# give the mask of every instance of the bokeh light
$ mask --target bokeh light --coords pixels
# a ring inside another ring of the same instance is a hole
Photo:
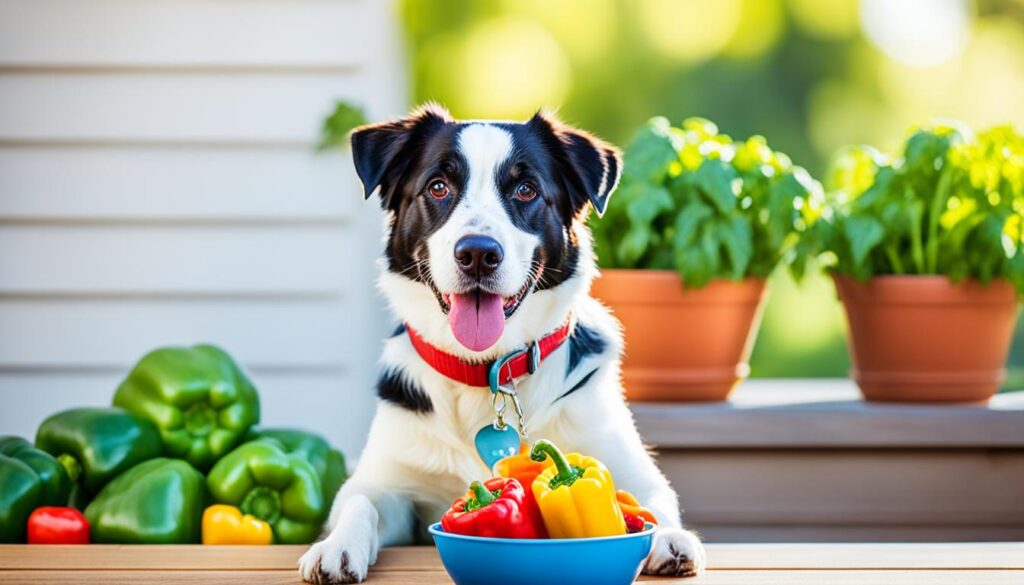
[[[434,87],[438,100],[452,108],[459,116],[469,118],[524,119],[543,107],[556,108],[564,101],[572,79],[569,62],[563,49],[545,28],[530,20],[518,18],[497,18],[474,25],[463,37],[445,37],[431,53],[430,67],[436,83]]]
[[[743,59],[749,59],[759,57],[774,47],[784,32],[785,24],[785,17],[782,5],[780,0],[743,0],[740,18],[732,37],[725,47],[723,52],[726,56]]]
[[[861,0],[861,17],[866,37],[890,58],[911,67],[926,67],[940,65],[957,56],[966,44],[970,30],[970,12],[967,0]]]
[[[738,0],[717,0],[713,2],[698,0],[638,0],[632,4],[651,45],[666,55],[684,62],[699,62],[712,57],[723,49],[734,36],[741,19],[742,3]]]
[[[583,10],[578,0],[505,0],[503,7],[511,14],[535,20],[556,36],[560,44],[572,58],[585,62],[592,62],[605,56],[615,37],[615,28],[618,24],[619,13],[614,0],[587,0]]]

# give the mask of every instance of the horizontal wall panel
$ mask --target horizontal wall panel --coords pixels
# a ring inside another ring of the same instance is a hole
[[[359,250],[353,230],[329,226],[186,226],[177,225],[125,226],[0,225],[0,294],[65,293],[107,294],[112,293],[206,294],[287,293],[336,294],[341,291],[355,250],[368,255],[373,252]]]
[[[361,63],[373,30],[366,19],[374,15],[365,2],[315,0],[1,0],[0,5],[0,65],[311,65],[349,66]]]
[[[357,457],[364,444],[374,406],[375,396],[372,387],[355,382],[355,378],[344,373],[327,375],[261,373],[259,369],[252,369],[250,375],[259,392],[261,403],[261,421],[264,426],[300,427],[323,434],[334,445],[342,449],[351,462]],[[49,374],[45,375],[0,373],[0,435],[11,434],[32,439],[40,423],[48,416],[64,409],[82,406],[107,406],[126,371],[106,374]]]
[[[356,324],[355,313],[343,299],[250,300],[241,299],[224,302],[216,300],[62,299],[0,299],[0,368],[91,368],[114,369],[129,366],[145,351],[162,345],[179,345],[208,342],[220,345],[246,364],[266,368],[339,370],[344,367],[356,345],[350,332]]]
[[[687,520],[699,530],[702,525],[848,525],[931,526],[940,531],[945,526],[978,525],[1024,525],[1024,461],[1019,450],[981,449],[890,450],[822,450],[812,451],[744,451],[740,450],[666,451],[660,454],[658,464],[678,492]]]
[[[254,73],[228,75],[193,73],[156,74],[146,73],[8,73],[0,74],[0,141],[147,142],[294,144],[313,146],[319,137],[322,121],[331,111],[336,100],[343,98],[357,104],[367,104],[373,89],[360,75],[337,75]]]
[[[234,149],[128,148],[106,147],[89,148],[47,147],[0,147],[0,219],[8,220],[13,218],[152,219],[208,218],[213,219],[336,220],[348,217],[363,198],[348,152],[313,153],[312,149]]]

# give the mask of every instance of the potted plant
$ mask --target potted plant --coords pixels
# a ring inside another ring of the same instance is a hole
[[[836,157],[829,175],[829,199],[826,221],[817,222],[806,242],[818,242],[829,257],[830,270],[848,318],[853,377],[868,400],[947,402],[983,401],[992,396],[1005,379],[1005,365],[1016,319],[1017,295],[1024,291],[1024,249],[1021,244],[1024,207],[1024,139],[1008,127],[993,128],[974,137],[965,127],[938,125],[913,131],[898,157],[890,158],[869,147],[848,147]]]
[[[624,325],[626,345],[623,374],[627,395],[634,400],[722,400],[749,371],[747,362],[756,332],[767,277],[782,260],[793,260],[799,235],[819,214],[824,197],[820,185],[801,168],[793,166],[786,155],[771,150],[762,136],[735,143],[706,119],[690,118],[677,128],[659,116],[642,127],[626,149],[622,181],[602,220],[592,223],[602,274],[594,283],[593,294],[607,304]],[[798,272],[803,262],[793,262]]]

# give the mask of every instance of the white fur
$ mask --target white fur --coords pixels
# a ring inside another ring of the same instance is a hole
[[[693,574],[704,568],[704,551],[697,536],[682,529],[676,495],[644,446],[624,400],[620,380],[621,327],[605,308],[589,296],[590,283],[596,272],[588,229],[577,221],[570,229],[579,242],[580,254],[576,274],[556,288],[529,294],[509,321],[497,345],[483,353],[469,352],[456,341],[429,287],[382,269],[379,285],[397,316],[436,346],[469,359],[492,358],[524,345],[557,328],[569,316],[593,329],[609,342],[603,353],[586,358],[566,381],[568,344],[551,353],[534,375],[524,377],[518,384],[531,439],[547,438],[565,450],[591,454],[609,466],[618,488],[628,490],[653,511],[660,521],[656,543],[645,569],[650,573],[684,575]],[[352,478],[342,486],[330,513],[328,537],[317,543],[299,560],[302,579],[315,582],[357,582],[364,579],[378,547],[414,543],[416,526],[434,523],[471,481],[491,475],[472,445],[476,432],[493,419],[489,390],[461,385],[436,372],[419,358],[406,335],[398,335],[386,341],[380,366],[399,369],[429,395],[434,412],[422,415],[380,401],[364,452]],[[507,251],[526,241],[508,219],[485,175],[509,152],[505,131],[481,124],[464,129],[461,144],[470,159],[471,190],[463,213],[454,212],[451,220],[459,222],[436,240],[439,253],[452,255],[448,248],[470,226],[484,226],[508,240]],[[559,400],[564,391],[596,368],[585,388]],[[526,273],[510,284],[514,292],[525,282]]]

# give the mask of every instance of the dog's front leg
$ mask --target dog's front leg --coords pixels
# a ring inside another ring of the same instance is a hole
[[[397,492],[369,483],[361,482],[359,477],[352,477],[341,489],[335,499],[327,526],[328,530],[327,536],[315,544],[299,559],[299,569],[302,579],[310,583],[325,584],[360,583],[366,578],[369,566],[375,563],[379,547],[412,543],[414,515],[412,502]]]
[[[650,575],[673,576],[693,576],[703,571],[706,565],[706,557],[703,545],[696,534],[683,528],[677,495],[645,447],[631,420],[624,417],[618,424],[606,429],[601,441],[592,445],[588,451],[607,464],[616,479],[616,486],[632,493],[654,513],[659,522],[653,549],[645,564],[644,573]],[[628,413],[624,406],[622,412]]]
[[[703,545],[696,534],[683,528],[676,493],[650,457],[649,453],[645,450],[634,453],[641,458],[638,462],[639,467],[634,474],[625,476],[633,480],[629,482],[631,491],[654,512],[659,521],[659,526],[656,532],[654,545],[644,567],[644,573],[650,575],[673,576],[693,576],[703,571],[706,565],[706,557]]]

